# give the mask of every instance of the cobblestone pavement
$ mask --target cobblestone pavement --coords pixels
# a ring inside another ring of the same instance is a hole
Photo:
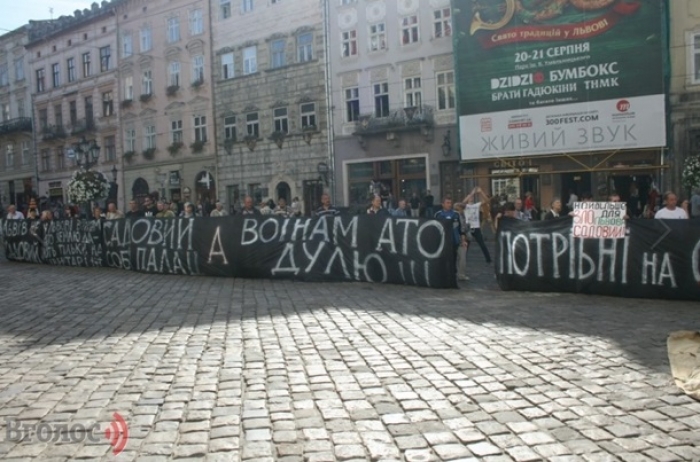
[[[458,291],[361,284],[312,284],[278,281],[151,276],[106,269],[83,269],[0,263],[0,280],[4,294],[0,309],[0,459],[5,461],[134,460],[149,462],[171,460],[254,461],[391,461],[472,460],[495,461],[700,461],[700,404],[680,393],[669,376],[665,339],[670,331],[700,327],[699,304],[552,294],[504,293],[493,290],[493,277],[478,250],[469,254],[474,277]],[[115,457],[104,437],[75,442],[40,442],[48,437],[28,434],[22,442],[8,440],[7,428],[42,423],[45,431],[98,423],[103,431],[117,411],[129,422],[130,438],[123,453]]]

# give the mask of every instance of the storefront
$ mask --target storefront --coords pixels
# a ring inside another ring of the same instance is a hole
[[[565,205],[572,193],[579,197],[585,194],[591,194],[595,200],[605,200],[613,192],[619,193],[622,201],[629,201],[633,195],[638,195],[643,209],[655,187],[658,193],[662,185],[663,173],[667,167],[662,162],[662,151],[658,149],[596,152],[582,154],[550,156],[537,156],[518,158],[501,159],[488,162],[460,163],[460,178],[463,190],[470,190],[475,185],[479,185],[491,195],[510,201],[531,192],[540,210],[548,210],[553,199],[562,199]]]
[[[409,199],[414,193],[421,197],[425,196],[428,189],[429,168],[427,155],[418,155],[414,156],[406,156],[377,158],[370,161],[345,161],[343,170],[345,189],[345,202],[351,206],[361,206],[366,205],[374,194],[379,194],[384,197],[402,198]]]

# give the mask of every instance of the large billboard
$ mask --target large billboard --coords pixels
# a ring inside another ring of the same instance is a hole
[[[663,48],[664,0],[452,0],[455,37],[455,59],[462,160],[606,150],[661,147],[666,145]]]

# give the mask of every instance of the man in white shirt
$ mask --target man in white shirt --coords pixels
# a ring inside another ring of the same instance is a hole
[[[8,214],[6,218],[9,220],[22,220],[25,218],[22,212],[17,211],[15,206],[13,205],[9,205],[7,209]]]
[[[467,197],[464,202],[465,209],[464,212],[465,220],[472,235],[479,245],[486,260],[487,264],[491,264],[491,257],[488,249],[485,243],[481,232],[480,221],[481,201],[489,201],[490,199],[486,193],[479,187],[476,187]],[[480,201],[476,201],[477,195]]]
[[[677,196],[672,192],[668,192],[664,194],[664,202],[666,206],[655,213],[655,219],[688,219],[687,213],[681,208],[677,207]]]

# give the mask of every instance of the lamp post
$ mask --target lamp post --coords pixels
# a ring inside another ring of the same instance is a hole
[[[118,168],[114,164],[111,170],[112,176],[112,180],[110,188],[110,194],[109,192],[108,202],[114,202],[116,207],[118,200],[118,181],[117,183],[118,175]]]
[[[451,142],[451,132],[452,131],[448,130],[443,139],[443,143],[441,147],[442,149],[443,154],[445,157],[449,157],[451,153],[452,149]]]
[[[317,170],[320,176],[326,186],[329,184],[329,166],[324,162],[319,162],[317,166]]]

